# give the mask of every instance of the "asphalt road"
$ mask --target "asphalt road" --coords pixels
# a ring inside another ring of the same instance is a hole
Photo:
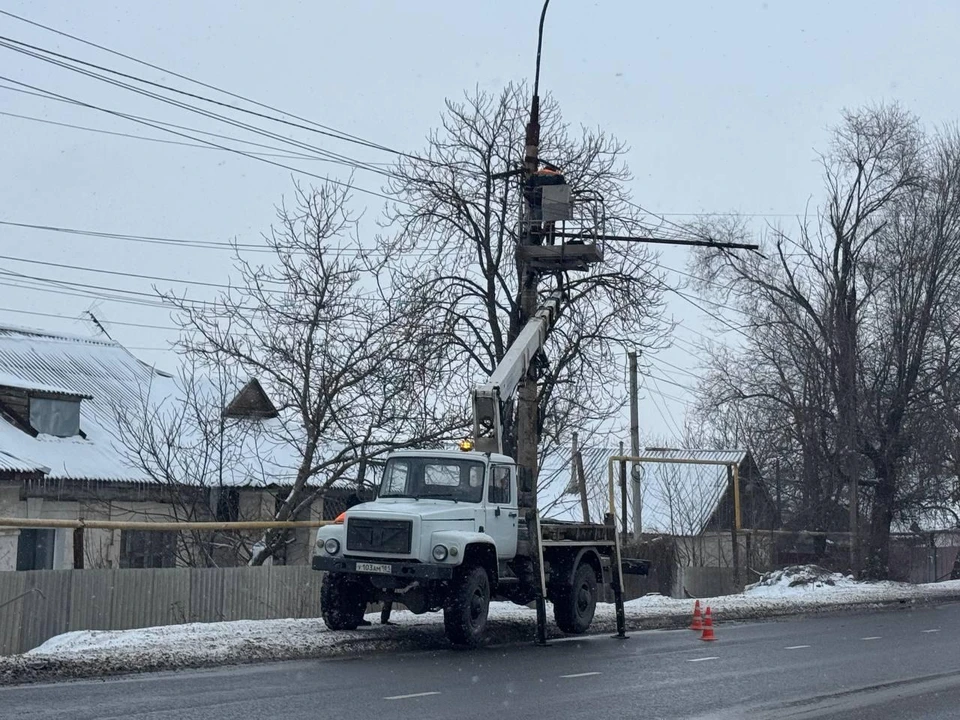
[[[637,632],[624,642],[603,636],[559,641],[546,648],[513,645],[472,651],[443,651],[280,663],[136,676],[117,679],[0,688],[0,717],[22,720],[50,719],[249,720],[284,718],[392,719],[505,720],[505,713],[524,713],[533,718],[605,720],[609,718],[786,719],[814,718],[854,720],[935,720],[960,717],[960,605],[760,623],[718,625],[718,642],[701,642],[690,630]]]

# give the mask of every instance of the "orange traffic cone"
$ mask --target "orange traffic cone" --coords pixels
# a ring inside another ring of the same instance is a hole
[[[713,623],[712,619],[711,608],[708,606],[704,615],[703,632],[701,640],[708,641],[712,641],[716,640],[714,633]]]
[[[701,610],[699,600],[696,600],[694,610],[692,623],[689,629],[696,631],[701,631],[703,628]]]

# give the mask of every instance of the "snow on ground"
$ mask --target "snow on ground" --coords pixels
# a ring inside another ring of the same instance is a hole
[[[330,632],[320,619],[291,619],[188,624],[116,631],[75,631],[55,637],[23,655],[0,659],[0,680],[18,681],[18,670],[28,667],[58,674],[102,674],[278,659],[317,657],[375,651],[444,648],[442,612],[417,615],[404,611],[395,611],[390,626],[381,626],[379,613],[367,615],[371,625],[352,632]],[[822,612],[872,604],[960,599],[960,580],[927,585],[861,582],[806,565],[769,573],[741,594],[701,599],[701,605],[712,607],[715,622]],[[675,599],[653,594],[626,602],[627,628],[681,627],[689,621],[694,600]],[[489,633],[491,643],[529,640],[535,625],[535,613],[529,608],[498,602],[491,604]],[[614,605],[599,604],[592,630],[605,633],[615,628]],[[550,633],[560,634],[550,622]]]
[[[757,582],[746,587],[746,593],[753,596],[778,597],[805,596],[808,592],[827,588],[842,588],[865,587],[864,583],[857,582],[851,575],[830,572],[815,565],[795,565],[768,573]],[[878,583],[869,587],[895,587],[896,584],[887,583],[883,584]]]

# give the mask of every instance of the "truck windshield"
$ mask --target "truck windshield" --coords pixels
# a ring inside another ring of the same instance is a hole
[[[403,457],[405,458],[392,458],[387,461],[380,490],[379,497],[403,497],[441,499],[478,503],[483,497],[484,464],[478,461],[440,458]]]

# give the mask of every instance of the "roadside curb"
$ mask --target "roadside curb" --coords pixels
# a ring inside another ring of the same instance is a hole
[[[340,633],[342,641],[320,647],[291,647],[282,651],[249,643],[222,653],[219,657],[181,657],[173,653],[153,652],[147,657],[132,658],[124,652],[112,657],[82,658],[63,658],[23,655],[0,657],[0,685],[11,685],[109,677],[144,673],[311,659],[330,659],[376,653],[430,651],[450,649],[440,625],[399,625],[403,636],[387,635],[381,630],[375,635],[365,637],[357,633]],[[723,598],[716,598],[715,619],[718,623],[773,620],[883,610],[907,609],[960,601],[960,593],[880,600],[852,601],[827,604],[820,603],[783,608],[723,608]],[[531,641],[535,629],[531,620],[507,619],[491,620],[488,645],[500,646]],[[678,613],[627,616],[628,631],[681,629],[689,626],[690,614]],[[616,631],[614,616],[606,614],[596,620],[590,629],[592,636]],[[549,639],[568,637],[548,625]]]

